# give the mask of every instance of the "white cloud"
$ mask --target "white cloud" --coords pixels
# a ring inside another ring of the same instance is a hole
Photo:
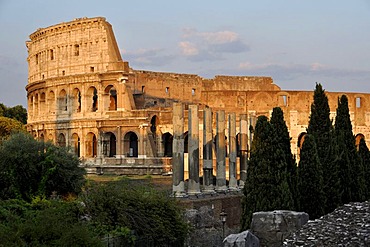
[[[179,42],[179,46],[181,50],[183,55],[188,56],[192,56],[197,55],[199,54],[199,50],[197,49],[196,45],[190,42],[186,41],[181,41],[183,42]]]
[[[180,48],[183,55],[187,56],[187,58],[193,61],[218,60],[224,60],[223,54],[229,53],[239,53],[247,51],[251,48],[240,38],[238,34],[232,31],[226,30],[214,32],[200,32],[193,28],[184,28],[182,38],[185,38],[177,44]]]

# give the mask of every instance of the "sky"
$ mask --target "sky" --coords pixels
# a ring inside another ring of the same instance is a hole
[[[84,17],[105,17],[112,25],[123,60],[128,61],[132,69],[165,72],[196,74],[206,78],[212,78],[217,75],[260,76],[270,76],[282,90],[314,90],[316,82],[321,83],[326,91],[353,92],[370,93],[370,0],[228,0],[188,0],[184,1],[168,0],[104,0],[61,0],[0,0],[0,102],[9,107],[20,105],[27,107],[26,91],[28,67],[25,42],[29,39],[29,35],[38,29]]]

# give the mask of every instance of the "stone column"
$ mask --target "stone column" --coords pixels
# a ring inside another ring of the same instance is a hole
[[[217,112],[216,119],[216,127],[217,131],[216,142],[216,160],[217,164],[216,185],[216,191],[221,192],[225,191],[227,190],[226,181],[226,171],[225,158],[226,154],[225,145],[225,111],[221,110]]]
[[[183,136],[184,128],[184,118],[183,107],[182,103],[174,103],[173,106],[173,155],[172,159],[173,181],[173,193],[175,197],[185,197],[186,195],[184,183],[184,140]]]
[[[116,158],[121,158],[122,156],[122,138],[121,127],[119,126],[117,126],[117,130],[116,147]]]
[[[213,193],[214,191],[213,180],[213,146],[212,123],[212,113],[210,108],[206,108],[204,109],[203,118],[203,180],[204,192],[209,192]]]
[[[243,187],[247,177],[247,165],[248,149],[247,145],[248,141],[247,130],[248,132],[247,121],[247,115],[245,114],[241,114],[240,117],[240,178],[239,187]]]
[[[229,183],[229,189],[233,190],[237,190],[238,189],[237,185],[236,172],[236,158],[237,154],[236,145],[236,117],[235,113],[231,113],[228,117],[229,117],[228,121],[229,137]]]
[[[198,105],[190,105],[188,112],[188,162],[189,172],[188,191],[188,195],[193,195],[200,194],[199,171],[199,128],[198,109]]]

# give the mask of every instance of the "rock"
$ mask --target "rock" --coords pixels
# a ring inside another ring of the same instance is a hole
[[[249,231],[248,230],[237,234],[232,234],[226,237],[223,242],[223,246],[226,247],[259,247],[259,239]]]
[[[295,232],[299,229],[307,222],[309,217],[307,213],[301,212],[290,211],[282,210],[277,210],[270,212],[258,212],[254,213],[252,217],[251,230],[254,235],[258,237],[262,246],[281,246],[284,239],[294,232]]]

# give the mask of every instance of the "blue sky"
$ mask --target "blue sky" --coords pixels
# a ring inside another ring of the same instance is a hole
[[[27,62],[27,51],[25,42],[36,29],[72,20],[75,18],[103,16],[112,24],[123,59],[129,62],[133,69],[195,74],[208,78],[221,75],[271,76],[276,84],[284,90],[313,90],[316,82],[321,82],[327,91],[370,92],[370,0],[254,0],[190,0],[184,1],[156,0],[136,1],[66,0],[61,1],[49,0],[0,0],[0,103],[10,106],[21,104],[26,106]]]

